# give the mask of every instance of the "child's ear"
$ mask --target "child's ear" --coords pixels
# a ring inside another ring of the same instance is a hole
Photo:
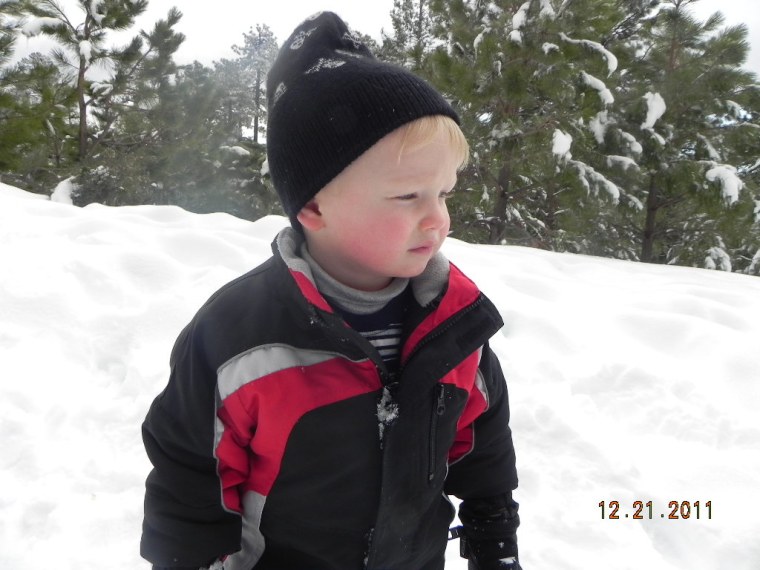
[[[325,226],[322,214],[316,201],[311,200],[297,213],[297,219],[304,228],[315,232]]]

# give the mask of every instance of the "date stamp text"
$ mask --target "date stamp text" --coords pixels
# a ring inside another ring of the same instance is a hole
[[[653,501],[633,501],[630,510],[625,504],[622,508],[619,501],[615,500],[600,501],[598,505],[601,510],[601,519],[613,520],[629,519],[638,520],[649,520],[659,518],[669,520],[712,519],[712,501],[669,501],[667,509],[656,507]]]

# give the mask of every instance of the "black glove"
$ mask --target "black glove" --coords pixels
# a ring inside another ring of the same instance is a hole
[[[463,526],[461,540],[461,555],[468,560],[468,570],[521,570],[518,557],[516,530],[519,525],[518,505],[512,498],[510,493],[498,496],[480,499],[468,499],[463,501],[459,513]]]

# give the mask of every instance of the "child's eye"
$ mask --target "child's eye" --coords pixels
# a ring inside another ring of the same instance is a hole
[[[396,196],[393,198],[396,200],[407,201],[415,199],[418,195],[415,193],[409,193],[411,194],[407,194]]]
[[[439,196],[443,199],[445,200],[452,197],[454,193],[454,192],[453,188],[452,190],[441,192]]]

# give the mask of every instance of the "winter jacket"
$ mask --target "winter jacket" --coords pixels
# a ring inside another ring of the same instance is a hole
[[[298,235],[291,229],[282,231],[273,245],[274,255],[267,262],[223,287],[211,297],[181,333],[172,352],[169,384],[153,403],[143,426],[144,445],[154,467],[147,480],[141,554],[158,567],[198,567],[223,557],[225,570],[443,569],[448,527],[455,513],[448,494],[465,499],[508,495],[517,484],[505,381],[487,340],[503,325],[496,309],[468,278],[439,254],[411,284],[417,301],[408,313],[400,370],[391,375],[375,349],[337,315],[315,287],[307,265],[297,255]]]

